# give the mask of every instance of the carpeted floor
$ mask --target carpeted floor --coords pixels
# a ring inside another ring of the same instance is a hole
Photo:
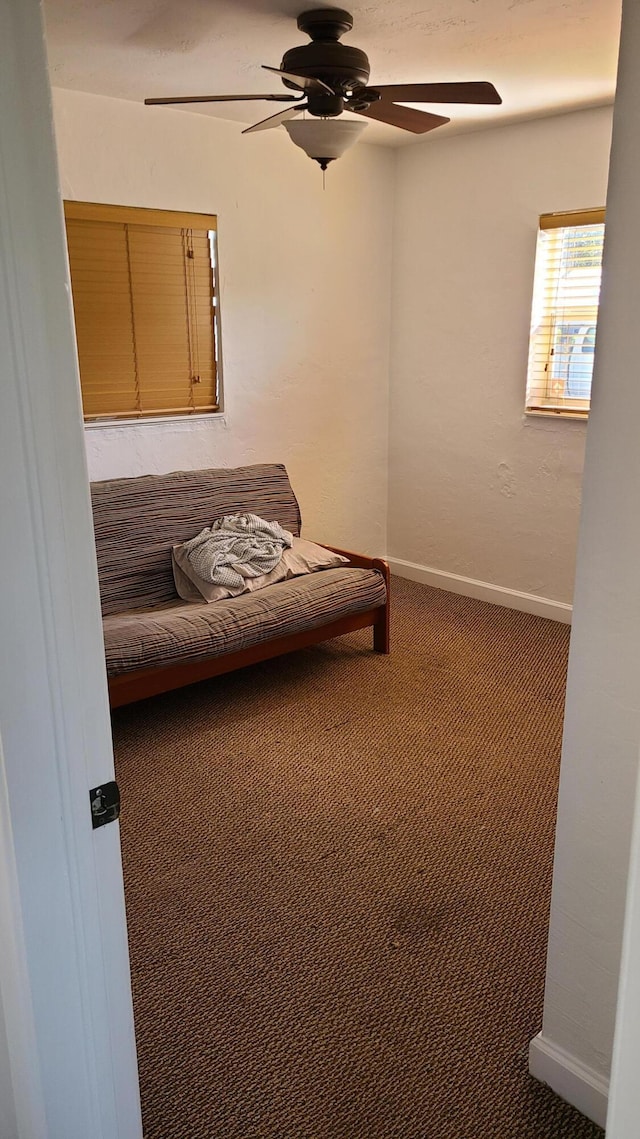
[[[370,634],[357,634],[117,712],[114,718],[117,770],[123,798],[122,834],[142,1096],[146,1139],[596,1139],[603,1133],[527,1075],[527,1046],[540,1027],[568,629],[562,625],[394,579],[393,655],[386,659],[370,652]]]

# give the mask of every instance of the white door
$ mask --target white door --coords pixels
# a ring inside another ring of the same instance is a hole
[[[2,0],[0,7],[0,1105],[1,1139],[141,1139],[140,1118],[118,823],[92,831],[89,789],[114,777],[97,582],[66,259],[40,7],[37,0]]]
[[[638,213],[640,185],[640,6],[636,0],[624,0],[618,79],[607,207],[607,251],[605,263],[605,287],[599,325],[605,332],[598,362],[604,392],[608,376],[627,375],[635,386],[638,382],[637,343],[637,320],[640,307],[640,219]],[[608,1139],[636,1139],[640,1130],[640,778],[637,782],[633,833],[628,874],[624,939],[618,991],[616,1026],[606,1132]],[[600,475],[605,491],[615,483],[608,470],[604,431],[612,431],[616,448],[628,448],[627,471],[633,472],[631,459],[640,444],[640,423],[631,421],[632,433],[626,440],[621,426],[630,417],[628,405],[617,406],[618,420],[609,414],[609,426],[602,424],[597,440],[600,454],[594,457],[593,470]],[[630,654],[631,639],[637,634],[640,599],[640,566],[628,551],[638,550],[637,544],[619,544],[627,553],[625,567],[631,586],[626,597],[625,614],[628,618],[627,641],[621,634],[617,641],[617,652]],[[638,536],[637,503],[633,498],[631,480],[627,485],[614,485],[613,503],[608,497],[606,507],[623,511],[625,501],[632,501],[631,528]],[[609,689],[613,723],[622,704],[619,692]]]

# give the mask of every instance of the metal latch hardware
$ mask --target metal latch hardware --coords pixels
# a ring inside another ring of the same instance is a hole
[[[93,829],[103,826],[118,819],[120,814],[120,793],[116,781],[110,781],[90,790],[89,794],[91,806],[92,824]]]

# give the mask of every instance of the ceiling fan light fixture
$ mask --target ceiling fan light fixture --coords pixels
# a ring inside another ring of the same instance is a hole
[[[347,119],[336,118],[320,119],[315,118],[282,123],[293,143],[302,149],[309,157],[318,162],[324,171],[328,163],[340,157],[356,142],[368,124]]]

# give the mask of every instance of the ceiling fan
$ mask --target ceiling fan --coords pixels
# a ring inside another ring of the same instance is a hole
[[[340,37],[353,28],[353,16],[343,9],[321,8],[300,13],[297,20],[297,27],[310,37],[311,42],[286,51],[279,69],[263,65],[264,69],[279,75],[285,86],[298,94],[211,95],[152,98],[144,99],[147,105],[243,101],[288,102],[288,107],[246,129],[243,134],[284,125],[293,141],[325,169],[328,163],[338,157],[355,141],[366,124],[349,119],[336,120],[346,111],[418,134],[425,133],[449,122],[449,118],[402,105],[406,103],[439,103],[500,104],[503,100],[490,82],[442,82],[368,86],[370,71],[368,58],[362,50],[340,43]],[[304,111],[312,117],[296,123],[290,122]]]

